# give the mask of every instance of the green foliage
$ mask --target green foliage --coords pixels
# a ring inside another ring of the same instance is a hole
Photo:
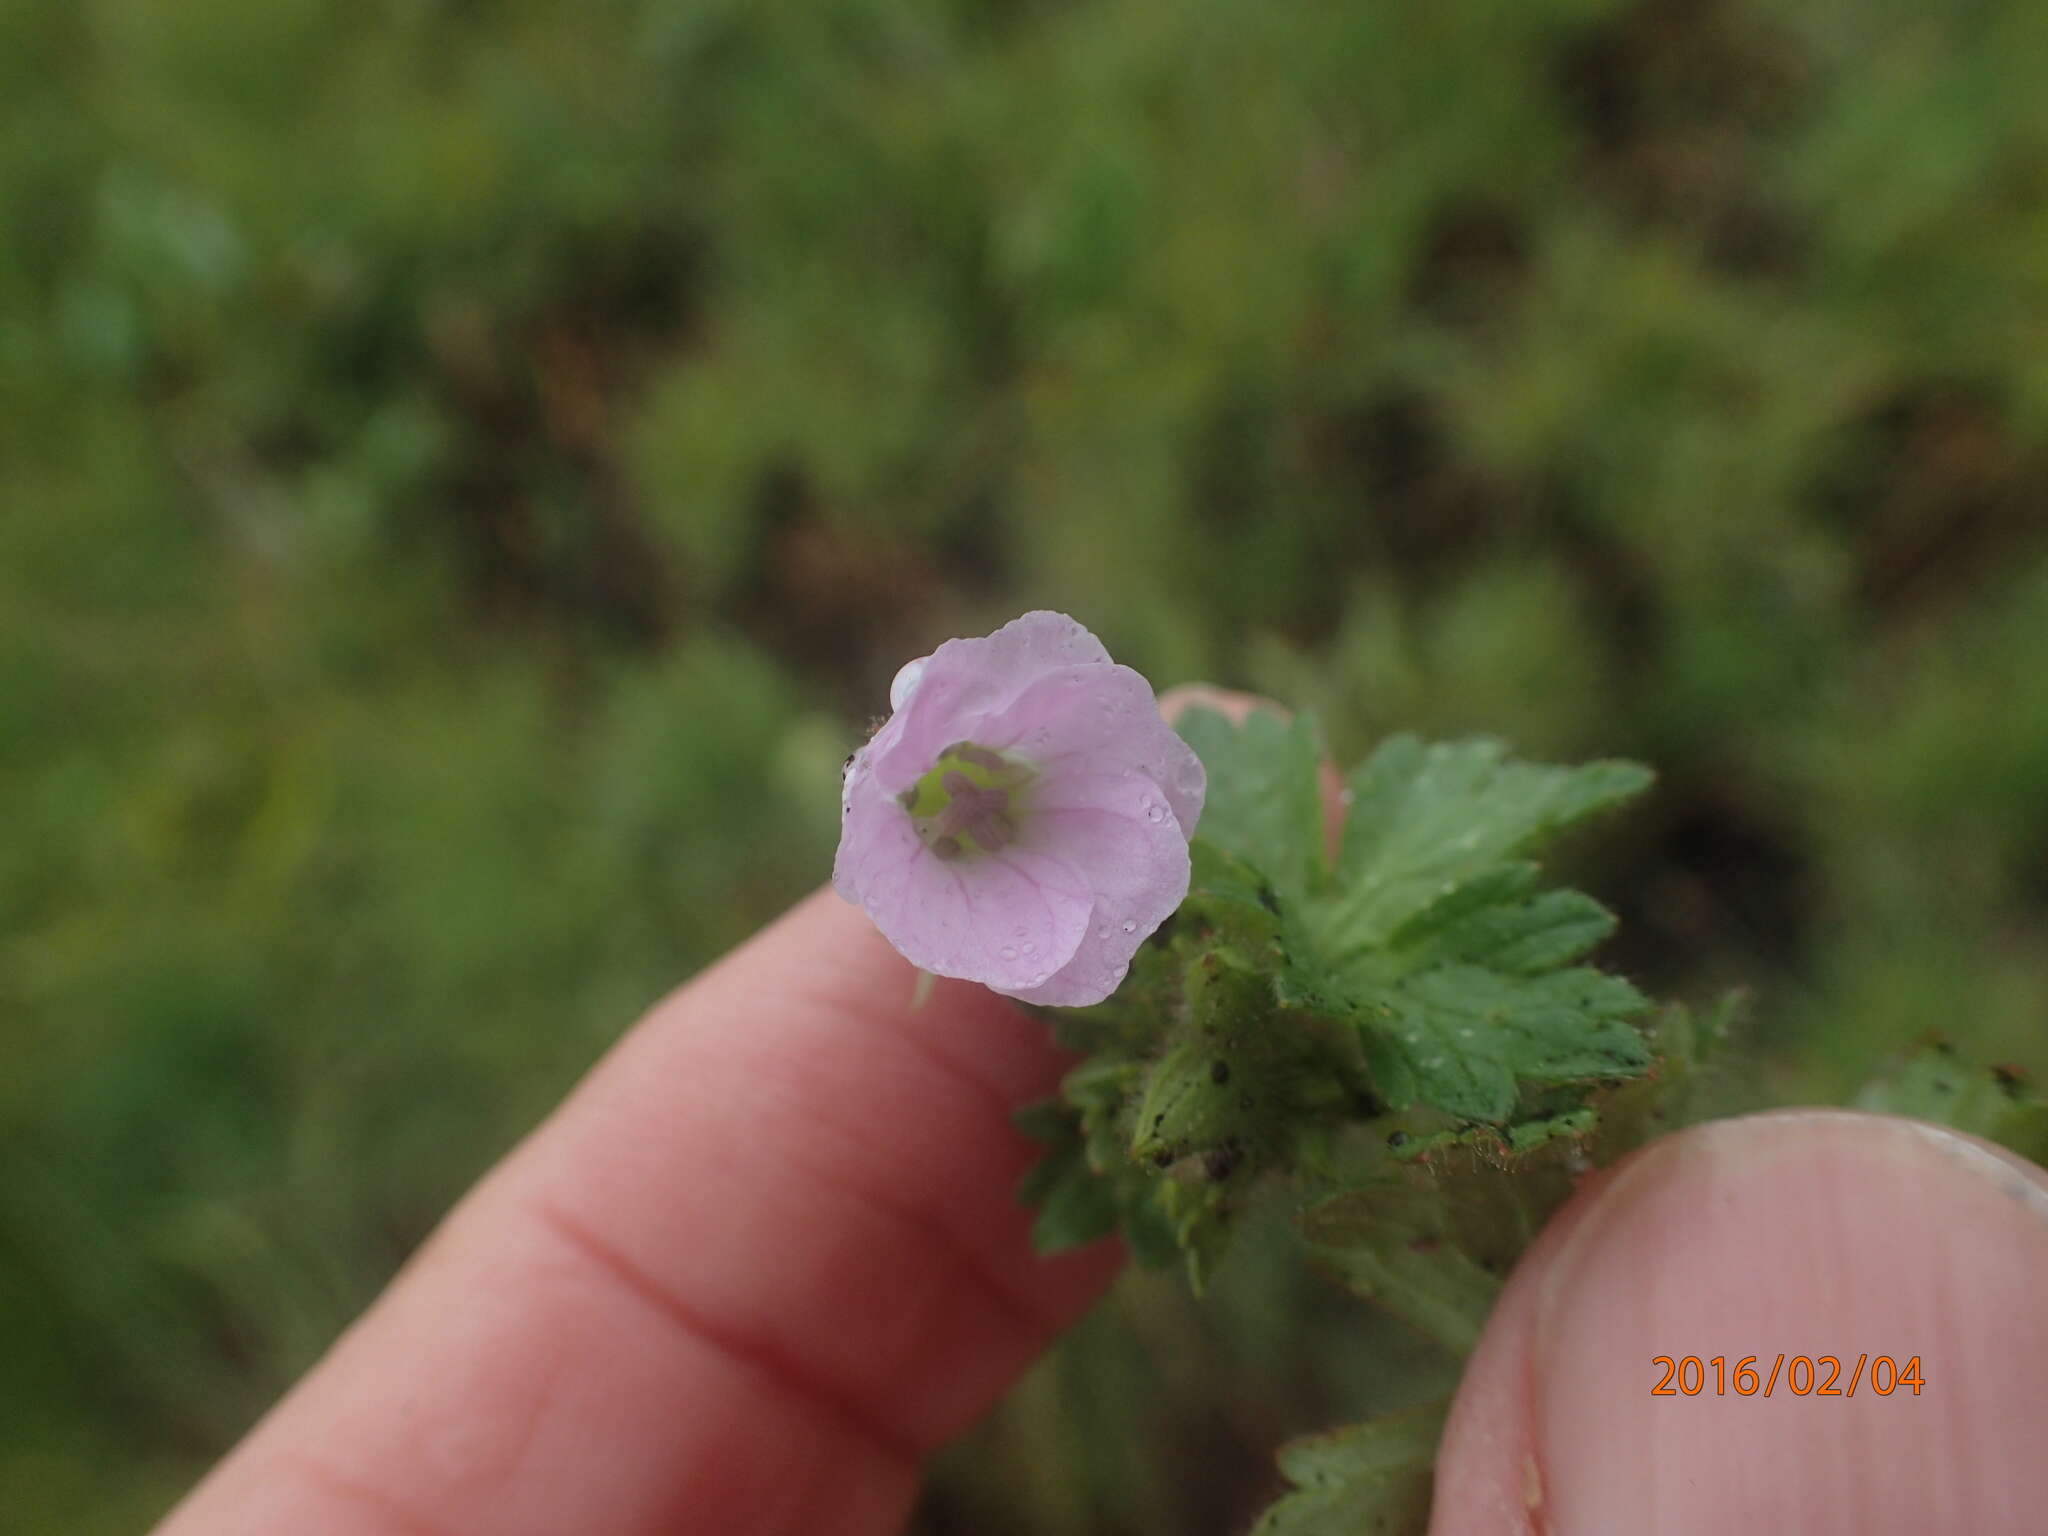
[[[1412,1409],[1292,1442],[1280,1451],[1280,1468],[1297,1489],[1269,1509],[1255,1528],[1253,1536],[1418,1536],[1427,1525],[1435,1450],[1448,1409],[1440,1404]]]
[[[1343,896],[1329,903],[1317,934],[1337,963],[1394,939],[1403,926],[1420,924],[1423,936],[1478,906],[1487,909],[1520,893],[1500,888],[1516,878],[1505,862],[1588,816],[1637,794],[1652,781],[1648,770],[1636,764],[1604,762],[1573,769],[1533,765],[1508,759],[1500,742],[1481,740],[1427,746],[1413,737],[1397,736],[1384,744],[1346,780],[1350,792],[1338,871]],[[1481,900],[1468,888],[1477,881]]]
[[[1550,762],[1619,750],[1660,768],[1645,809],[1573,844],[1568,876],[1621,908],[1606,962],[1660,997],[1757,985],[1757,1023],[1686,1089],[1713,1106],[1841,1099],[1939,1019],[1962,1059],[2048,1070],[2048,689],[2048,373],[2040,362],[2044,7],[2018,0],[1949,7],[1456,0],[1421,7],[1095,4],[218,0],[0,4],[0,1150],[0,1484],[29,1536],[139,1530],[336,1335],[460,1188],[541,1113],[637,1009],[818,880],[832,844],[832,776],[904,658],[1039,605],[1075,612],[1151,677],[1249,687],[1316,714],[1340,762],[1408,729],[1444,741],[1496,732]],[[1243,1240],[1201,1322],[1161,1286],[1129,1285],[935,1486],[929,1530],[1215,1536],[1267,1477],[1263,1442],[1230,1458],[1212,1403],[1256,1442],[1315,1405],[1413,1386],[1421,1367]],[[1400,961],[1542,975],[1594,934],[1534,891]],[[1535,1091],[1508,1137],[1593,1094],[1601,1125],[1672,1113],[1659,1079]],[[1307,954],[1304,910],[1270,934],[1217,883],[1208,921]],[[1395,1118],[1416,1150],[1479,1132],[1420,1106]],[[1178,993],[1175,955],[1157,949],[1127,982]],[[1345,1141],[1295,1153],[1348,1168]]]
[[[1212,710],[1196,708],[1186,711],[1176,726],[1204,763],[1209,777],[1208,794],[1198,831],[1203,842],[1264,873],[1276,890],[1298,900],[1321,887],[1325,877],[1323,807],[1317,771],[1323,748],[1314,720],[1306,716],[1288,720],[1266,710],[1255,711],[1238,727]]]
[[[1385,746],[1357,775],[1349,811],[1367,824],[1345,829],[1346,858],[1327,868],[1315,726],[1254,711],[1239,728],[1210,711],[1189,710],[1180,727],[1205,756],[1210,798],[1194,845],[1191,893],[1122,992],[1094,1008],[1057,1016],[1066,1042],[1092,1053],[1063,1088],[1068,1118],[1032,1112],[1054,1147],[1029,1188],[1045,1205],[1038,1236],[1049,1245],[1098,1235],[1113,1210],[1135,1226],[1134,1245],[1149,1253],[1163,1219],[1185,1247],[1198,1288],[1222,1251],[1240,1190],[1267,1171],[1325,1176],[1345,1162],[1344,1139],[1398,1110],[1504,1125],[1529,1110],[1505,1135],[1533,1145],[1534,1126],[1570,1123],[1583,1142],[1594,1112],[1558,1099],[1645,1073],[1653,1054],[1632,1021],[1649,1005],[1628,983],[1573,964],[1612,924],[1587,897],[1535,890],[1535,867],[1512,856],[1647,783],[1647,775],[1617,763],[1570,771],[1513,762],[1492,742],[1426,750],[1404,739]]]
[[[2037,1163],[2048,1164],[2048,1102],[2029,1088],[2025,1074],[2013,1066],[1975,1068],[1959,1060],[1953,1047],[1937,1038],[1924,1044],[1865,1085],[1853,1101],[1857,1108],[1933,1121],[1991,1140]]]
[[[1317,729],[1256,710],[1238,727],[1209,711],[1190,710],[1179,724],[1207,767],[1210,800],[1193,844],[1191,894],[1120,993],[1091,1009],[1055,1015],[1067,1043],[1090,1053],[1053,1103],[1033,1108],[1022,1123],[1050,1145],[1024,1194],[1041,1205],[1036,1235],[1044,1248],[1091,1240],[1121,1221],[1138,1255],[1157,1261],[1177,1243],[1198,1291],[1214,1271],[1258,1175],[1285,1176],[1307,1202],[1299,1229],[1317,1266],[1456,1356],[1472,1350],[1506,1273],[1584,1171],[1671,1124],[1718,1018],[1701,1033],[1678,1005],[1638,1028],[1650,1004],[1631,984],[1577,963],[1614,928],[1610,914],[1579,893],[1542,889],[1529,855],[1565,829],[1645,788],[1649,774],[1623,762],[1566,770],[1516,761],[1490,740],[1431,747],[1396,737],[1351,776],[1340,859],[1327,864]],[[1302,1488],[1269,1511],[1261,1531],[1420,1530],[1427,1511],[1435,1418],[1387,1419],[1292,1448],[1282,1465]]]
[[[1466,1118],[1504,1123],[1512,1113],[1522,1084],[1545,1084],[1634,1075],[1649,1067],[1649,1053],[1627,1021],[1645,1010],[1647,1002],[1630,984],[1581,967],[1536,977],[1504,975],[1478,966],[1452,965],[1433,968],[1403,981],[1377,1005],[1383,1012],[1365,1026],[1371,1070],[1387,1104],[1399,1108],[1421,1103]]]

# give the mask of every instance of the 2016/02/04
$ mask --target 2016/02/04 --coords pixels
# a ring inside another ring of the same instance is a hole
[[[1778,1354],[1772,1360],[1766,1377],[1760,1356],[1747,1356],[1732,1364],[1724,1354],[1709,1358],[1654,1356],[1651,1365],[1662,1368],[1661,1378],[1650,1388],[1652,1397],[1701,1396],[1711,1386],[1713,1396],[1772,1396],[1781,1383],[1795,1396],[1853,1397],[1864,1384],[1878,1396],[1888,1396],[1905,1387],[1917,1398],[1925,1384],[1920,1355],[1911,1356],[1902,1363],[1888,1355],[1859,1354],[1851,1370],[1846,1390],[1840,1385],[1844,1361],[1835,1355],[1812,1356]]]

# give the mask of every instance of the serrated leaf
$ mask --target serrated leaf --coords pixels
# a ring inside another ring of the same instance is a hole
[[[1300,1215],[1299,1227],[1318,1267],[1459,1355],[1473,1347],[1504,1278],[1555,1209],[1569,1197],[1597,1122],[1593,1110],[1582,1109],[1506,1128],[1483,1128],[1412,1139],[1392,1154],[1397,1160],[1385,1176],[1333,1195]]]
[[[1534,865],[1514,863],[1497,866],[1468,882],[1402,926],[1392,938],[1389,948],[1409,971],[1436,964],[1473,963],[1508,975],[1534,975],[1577,961],[1610,936],[1616,924],[1612,914],[1592,898],[1568,889],[1525,894],[1536,878]]]
[[[1603,1119],[1592,1107],[1581,1107],[1558,1114],[1517,1122],[1508,1126],[1476,1125],[1407,1138],[1391,1152],[1397,1162],[1431,1161],[1451,1154],[1468,1153],[1482,1164],[1506,1170],[1553,1140],[1563,1139],[1583,1145]]]
[[[1319,775],[1322,750],[1315,724],[1308,715],[1286,720],[1267,710],[1254,711],[1240,727],[1212,710],[1197,708],[1182,712],[1174,726],[1201,759],[1208,777],[1205,804],[1197,829],[1198,836],[1263,873],[1284,894],[1304,894],[1320,885],[1326,874],[1324,827]]]
[[[1304,1213],[1300,1223],[1316,1266],[1357,1294],[1374,1302],[1458,1355],[1470,1353],[1503,1282],[1444,1239],[1440,1198],[1432,1191],[1394,1182],[1338,1195]]]
[[[1585,967],[1531,977],[1503,975],[1473,965],[1436,967],[1401,980],[1361,1022],[1369,1074],[1383,1101],[1396,1108],[1421,1103],[1470,1119],[1501,1123],[1511,1116],[1523,1081],[1539,1086],[1631,1076],[1647,1070],[1652,1057],[1641,1035],[1627,1022],[1648,1008],[1648,1001],[1629,983]]]
[[[1421,1536],[1428,1524],[1434,1462],[1449,1405],[1431,1404],[1289,1443],[1278,1453],[1280,1468],[1297,1489],[1266,1510],[1252,1536]]]
[[[1858,1108],[1925,1119],[1983,1137],[2038,1163],[2048,1163],[2048,1105],[2030,1091],[2016,1069],[1976,1067],[1962,1060],[1944,1040],[1929,1040],[1862,1088],[1853,1101]]]
[[[1509,759],[1502,743],[1483,738],[1431,746],[1405,734],[1389,739],[1349,778],[1350,802],[1336,875],[1339,893],[1320,913],[1315,929],[1328,958],[1337,964],[1359,950],[1385,944],[1402,925],[1488,868],[1514,858],[1596,811],[1618,804],[1647,787],[1653,775],[1640,765],[1612,760],[1565,768]]]

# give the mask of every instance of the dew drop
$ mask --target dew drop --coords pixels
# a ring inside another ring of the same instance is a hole
[[[1150,822],[1156,824],[1163,822],[1167,813],[1163,804],[1155,801],[1146,801],[1144,809],[1146,819]]]
[[[1003,945],[999,951],[1000,957],[1006,961],[1014,961],[1017,957],[1017,951],[1015,947],[1010,945]]]
[[[1137,925],[1134,919],[1125,919],[1121,925],[1122,931],[1127,934],[1135,933]]]
[[[1028,956],[1035,953],[1035,944],[1028,941],[1022,944],[1021,949],[1022,953]]]

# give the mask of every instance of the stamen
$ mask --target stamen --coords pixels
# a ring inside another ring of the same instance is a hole
[[[1032,777],[1029,767],[968,741],[948,746],[918,783],[897,797],[914,822],[919,835],[938,857],[948,860],[964,856],[971,850],[992,854],[1017,840],[1019,808],[1012,798]]]

